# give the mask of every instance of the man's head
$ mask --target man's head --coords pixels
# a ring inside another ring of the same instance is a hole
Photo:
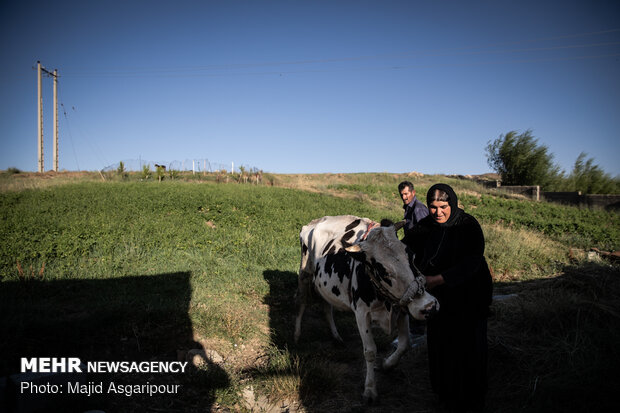
[[[398,186],[399,193],[404,205],[408,205],[411,201],[412,202],[415,195],[414,185],[411,182],[407,181],[402,181]]]

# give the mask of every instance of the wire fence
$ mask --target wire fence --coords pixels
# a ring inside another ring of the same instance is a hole
[[[211,173],[218,172],[237,173],[243,170],[251,173],[260,171],[259,168],[242,164],[214,162],[202,157],[202,159],[186,159],[181,161],[177,160],[171,161],[156,161],[140,159],[127,159],[103,168],[102,172],[116,171],[121,170],[131,172],[137,172],[142,171],[146,168],[151,171],[156,170],[158,166],[162,166],[169,171],[177,171],[184,172],[191,171],[195,173]]]

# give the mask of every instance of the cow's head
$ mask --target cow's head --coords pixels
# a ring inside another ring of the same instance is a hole
[[[423,320],[440,308],[437,300],[425,290],[426,279],[413,265],[409,257],[406,247],[397,237],[396,231],[403,226],[405,221],[401,221],[395,225],[390,222],[382,222],[382,226],[371,230],[366,239],[345,248],[346,251],[355,255],[357,259],[363,260],[371,269],[369,274],[378,293],[384,296],[395,305],[407,308],[410,315],[417,319]]]

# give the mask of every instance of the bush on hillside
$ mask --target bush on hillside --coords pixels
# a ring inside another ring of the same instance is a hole
[[[545,186],[551,184],[559,174],[559,168],[552,163],[553,155],[548,152],[548,148],[544,145],[540,145],[530,130],[520,134],[515,131],[511,131],[492,142],[489,142],[486,148],[488,165],[495,171],[500,174],[504,185],[536,185]]]
[[[582,152],[575,162],[573,170],[566,180],[569,191],[580,191],[589,194],[601,194],[620,193],[620,179],[615,179],[601,169],[598,165],[594,164],[594,158],[586,159],[587,154]]]
[[[620,193],[620,178],[613,178],[594,163],[594,158],[586,159],[587,154],[582,152],[576,160],[572,172],[567,176],[552,162],[553,156],[545,145],[540,145],[530,130],[520,134],[515,131],[511,131],[493,141],[489,141],[486,148],[488,165],[501,176],[503,185],[538,185],[548,191],[580,191],[585,194],[599,194]]]

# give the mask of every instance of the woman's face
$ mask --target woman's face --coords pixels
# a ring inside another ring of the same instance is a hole
[[[429,204],[428,208],[431,215],[436,222],[440,224],[447,222],[450,216],[451,212],[451,208],[448,202],[444,201],[434,201]]]

